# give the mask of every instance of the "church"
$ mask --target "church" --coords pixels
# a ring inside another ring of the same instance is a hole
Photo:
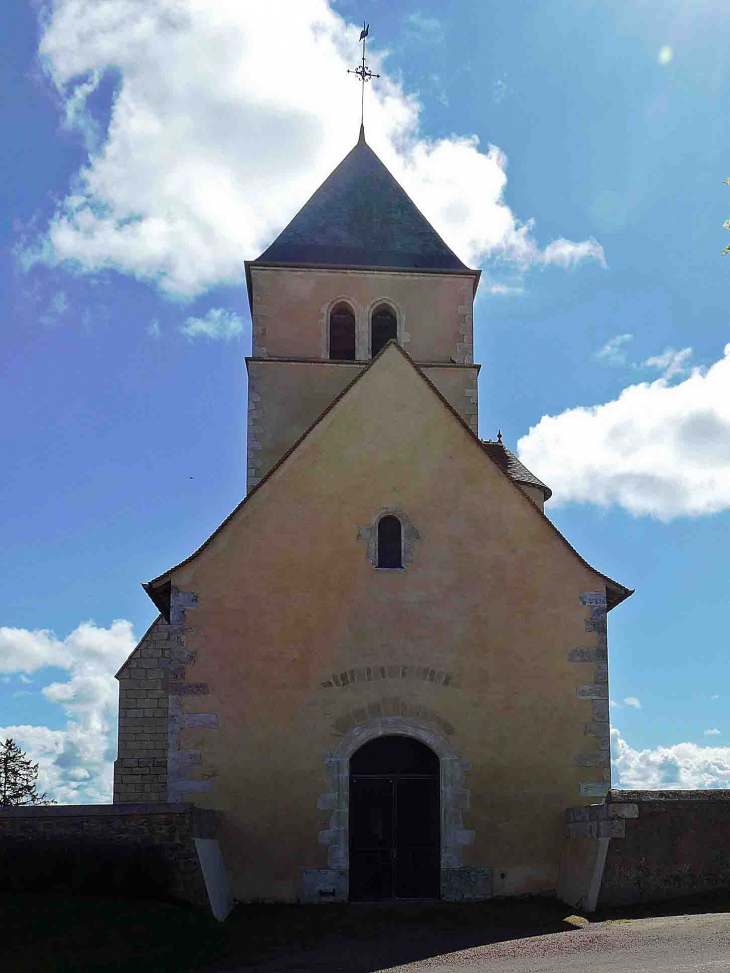
[[[120,671],[119,755],[115,765],[114,803],[185,802],[220,812],[220,847],[230,888],[236,899],[317,902],[427,898],[453,901],[555,891],[568,806],[601,803],[611,785],[606,615],[633,592],[585,562],[543,511],[552,491],[525,467],[501,439],[481,439],[478,424],[478,365],[473,362],[473,306],[481,272],[468,268],[445,243],[368,145],[362,127],[359,141],[266,251],[245,267],[254,334],[248,369],[247,496],[192,555],[143,586],[160,614]]]

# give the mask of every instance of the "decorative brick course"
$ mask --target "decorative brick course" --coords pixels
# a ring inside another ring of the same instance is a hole
[[[461,677],[450,671],[438,670],[428,666],[417,664],[386,663],[381,665],[374,665],[355,668],[332,674],[320,684],[322,688],[343,688],[357,683],[374,682],[385,680],[414,679],[439,685],[457,688],[461,686]]]
[[[424,720],[439,728],[440,732],[450,737],[455,732],[454,727],[429,707],[418,702],[405,700],[397,696],[393,696],[377,700],[360,707],[356,707],[333,722],[332,727],[335,734],[343,735],[369,720],[384,717],[402,717],[417,720]]]

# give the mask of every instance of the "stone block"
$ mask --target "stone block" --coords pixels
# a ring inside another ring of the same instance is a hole
[[[347,873],[341,869],[302,869],[302,901],[310,903],[326,903],[336,901],[347,902]]]
[[[611,786],[603,782],[589,781],[580,782],[579,788],[581,796],[601,797],[605,797]]]
[[[623,804],[612,804],[609,805],[609,813],[612,818],[634,819],[639,817],[639,809],[638,804],[633,804],[629,803]]]
[[[568,837],[581,838],[581,837],[594,838],[598,837],[599,827],[600,822],[594,821],[587,821],[583,822],[578,822],[568,825],[567,831]]]
[[[576,765],[585,767],[602,765],[608,763],[609,757],[607,750],[595,749],[581,752],[573,756],[573,761]]]
[[[607,684],[583,684],[578,686],[576,694],[578,699],[585,699],[598,700],[607,699]]]
[[[609,722],[609,708],[608,699],[602,700],[594,700],[592,703],[592,714],[594,722]]]
[[[619,818],[614,818],[608,822],[610,826],[610,837],[619,838],[624,838],[625,834],[626,824],[625,819]]]
[[[606,723],[592,722],[587,722],[585,730],[586,735],[596,737],[599,742],[599,748],[603,750],[610,750],[610,725]]]
[[[568,661],[577,663],[586,662],[602,662],[606,661],[607,655],[606,649],[599,647],[579,647],[572,650],[568,654]]]
[[[588,807],[580,806],[567,808],[565,812],[567,824],[568,823],[588,822],[590,816]]]
[[[441,875],[441,892],[443,901],[467,901],[482,900],[490,898],[492,894],[492,869],[488,867],[461,867],[459,868],[442,868]]]

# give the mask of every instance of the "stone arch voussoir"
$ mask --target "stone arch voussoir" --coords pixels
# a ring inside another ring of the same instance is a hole
[[[304,870],[305,898],[317,900],[317,895],[332,895],[336,898],[346,898],[349,872],[349,761],[356,750],[369,741],[384,735],[399,735],[412,737],[427,745],[439,756],[440,769],[441,825],[441,858],[442,888],[445,898],[453,898],[447,893],[454,881],[446,877],[462,867],[462,848],[473,843],[476,833],[463,827],[462,810],[469,808],[469,791],[465,785],[469,764],[461,759],[456,749],[436,724],[429,720],[405,716],[379,716],[367,719],[350,729],[343,737],[336,749],[325,757],[325,770],[330,786],[318,799],[318,809],[331,811],[329,828],[318,833],[319,843],[329,846],[328,857],[329,868]],[[317,890],[317,884],[328,883],[333,892]]]

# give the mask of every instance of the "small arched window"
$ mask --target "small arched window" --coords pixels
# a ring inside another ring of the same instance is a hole
[[[385,345],[390,339],[397,339],[397,319],[392,309],[386,305],[381,305],[373,311],[371,319],[371,354],[373,358]]]
[[[395,569],[403,567],[402,558],[402,529],[400,520],[392,515],[381,517],[377,526],[377,567]]]
[[[346,303],[339,303],[332,310],[330,314],[329,343],[329,354],[330,360],[355,361],[355,317],[351,308]]]

